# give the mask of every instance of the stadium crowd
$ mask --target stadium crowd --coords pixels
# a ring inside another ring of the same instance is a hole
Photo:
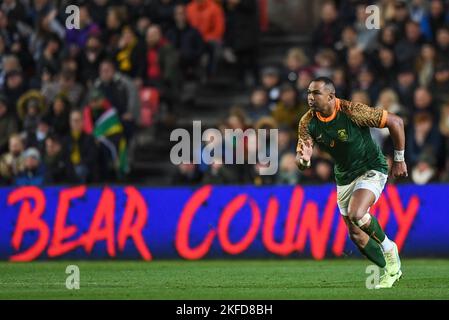
[[[228,117],[217,121],[217,129],[279,128],[279,170],[276,176],[260,175],[261,165],[226,165],[218,158],[213,165],[180,164],[176,169],[171,180],[172,184],[227,183],[282,184],[333,182],[332,160],[316,147],[312,169],[299,173],[295,163],[297,123],[308,108],[306,102],[307,86],[314,77],[325,76],[332,78],[336,85],[337,96],[384,108],[402,117],[406,124],[406,157],[409,168],[409,180],[419,184],[449,181],[449,2],[441,0],[415,0],[409,1],[383,0],[378,2],[346,0],[324,2],[321,8],[320,20],[311,36],[311,51],[297,46],[287,51],[282,65],[258,66],[259,32],[258,0],[125,0],[60,1],[42,0],[2,0],[0,11],[0,185],[31,185],[116,182],[126,181],[129,170],[128,152],[136,132],[140,127],[153,125],[155,112],[164,107],[169,112],[177,107],[185,81],[206,82],[215,76],[218,64],[224,62],[235,65],[241,73],[240,79],[249,79],[248,105],[230,107]],[[381,29],[367,29],[365,7],[373,2],[381,7]],[[372,134],[391,162],[392,148],[387,129],[373,129]],[[80,29],[67,29],[65,8],[70,4],[78,4],[80,12]]]

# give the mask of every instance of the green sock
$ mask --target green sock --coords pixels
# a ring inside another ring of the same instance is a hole
[[[367,258],[378,266],[382,268],[386,267],[386,261],[385,261],[383,253],[379,244],[370,237],[368,242],[364,248],[360,248],[361,253],[365,255]]]
[[[377,243],[381,244],[385,238],[385,234],[376,217],[371,215],[371,219],[370,223],[367,227],[363,226],[362,230],[366,232],[370,237],[370,238],[374,239]]]

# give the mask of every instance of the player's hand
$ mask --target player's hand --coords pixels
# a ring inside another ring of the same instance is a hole
[[[306,162],[310,161],[313,152],[313,148],[312,143],[309,139],[301,144],[301,149],[297,154],[297,158],[301,159]]]
[[[394,178],[404,177],[408,177],[407,168],[406,163],[403,161],[399,162],[395,161],[393,161],[391,173]]]

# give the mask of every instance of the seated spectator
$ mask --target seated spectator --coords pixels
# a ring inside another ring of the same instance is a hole
[[[339,62],[340,61],[345,61],[347,54],[347,53],[349,49],[357,46],[357,32],[353,25],[348,25],[343,28],[341,35],[341,40],[336,43],[334,48],[338,57]]]
[[[415,184],[422,185],[438,181],[437,176],[438,171],[436,167],[436,160],[434,156],[430,153],[425,153],[421,154],[418,161],[415,166],[412,167],[411,172],[411,179]]]
[[[297,93],[295,89],[292,85],[288,83],[284,83],[281,87],[281,92],[279,101],[276,105],[272,112],[273,118],[281,125],[285,125],[293,130],[297,130],[298,120],[307,112],[308,108],[305,104],[300,103],[298,100]]]
[[[85,133],[83,130],[84,125],[82,111],[75,110],[70,113],[70,134],[63,139],[64,153],[68,155],[69,159],[69,165],[73,168],[74,176],[73,183],[91,183],[97,181],[97,164],[98,158],[97,145],[94,138],[91,134]]]
[[[9,112],[7,104],[8,102],[6,97],[0,93],[0,155],[8,151],[8,140],[10,136],[18,131],[18,124],[16,119],[13,113]]]
[[[428,89],[424,87],[420,87],[415,90],[414,95],[414,112],[425,111],[429,112],[433,112],[437,111],[435,106],[434,105],[432,95]]]
[[[303,103],[307,103],[307,97],[308,93],[307,93],[309,85],[314,78],[312,72],[307,70],[302,70],[304,71],[300,71],[298,75],[298,79],[296,85],[296,89],[298,92],[299,101]]]
[[[351,90],[357,85],[357,77],[360,72],[363,68],[367,66],[366,60],[363,52],[360,48],[355,47],[348,49],[346,61],[347,66],[346,67],[346,73],[349,83]]]
[[[357,79],[357,83],[354,89],[364,91],[369,95],[370,101],[377,101],[380,91],[380,87],[376,80],[375,76],[372,70],[366,67],[361,69],[359,74],[358,75]]]
[[[420,48],[420,52],[415,61],[418,78],[419,85],[425,87],[429,87],[433,78],[437,64],[437,57],[435,47],[430,44],[425,44]]]
[[[50,134],[51,128],[48,123],[44,118],[40,118],[35,132],[25,132],[24,135],[25,142],[26,148],[28,148],[32,147],[37,149],[41,154],[44,152],[45,148],[45,141],[46,137]]]
[[[315,56],[315,65],[313,69],[315,78],[316,77],[327,77],[331,78],[334,71],[334,67],[336,63],[336,55],[334,51],[330,49],[323,49],[318,52]]]
[[[258,87],[253,90],[250,98],[250,102],[246,109],[246,112],[251,122],[257,122],[260,118],[271,115],[268,104],[268,96],[266,91],[262,87]]]
[[[12,183],[13,180],[24,168],[23,154],[24,150],[24,143],[20,135],[14,134],[9,137],[9,152],[5,153],[0,156],[0,182],[5,183]]]
[[[333,73],[332,80],[334,83],[335,89],[335,93],[336,97],[345,98],[348,96],[348,92],[346,74],[344,68],[336,68]],[[300,96],[301,98],[300,102],[301,101],[307,101],[307,88],[305,88],[304,93]]]
[[[46,168],[45,178],[45,182],[49,184],[64,184],[72,182],[78,182],[77,179],[74,179],[74,174],[73,169],[68,158],[68,155],[64,153],[62,142],[58,136],[54,135],[49,135],[45,140],[45,150],[43,158],[43,162]]]
[[[82,97],[84,93],[84,89],[82,85],[76,81],[76,73],[70,70],[64,70],[57,75],[54,81],[43,84],[41,89],[41,93],[43,94],[47,101],[52,102],[60,94],[65,94],[70,102],[73,106],[78,106],[81,101]]]
[[[377,55],[375,59],[376,63],[376,77],[380,86],[383,88],[388,87],[392,87],[395,83],[398,71],[398,66],[396,63],[394,51],[393,49],[383,46],[381,46],[377,53]]]
[[[214,0],[192,0],[187,6],[187,19],[191,25],[201,33],[203,40],[206,44],[206,51],[208,54],[209,59],[208,70],[210,76],[215,73],[217,64],[219,57],[219,53],[222,43],[225,30],[225,18],[223,10]]]
[[[419,24],[413,21],[408,21],[405,26],[405,38],[400,40],[395,47],[395,54],[398,64],[411,64],[415,61],[415,57],[419,55],[420,49],[424,42],[424,38],[421,33],[419,26]]]
[[[28,185],[35,186],[42,186],[45,181],[45,168],[41,161],[41,157],[39,151],[35,148],[29,148],[24,151],[23,157],[24,165],[23,170],[15,177],[14,182],[14,186],[24,186]]]
[[[184,5],[176,5],[174,12],[174,17],[175,25],[167,31],[166,36],[170,42],[177,50],[179,54],[179,65],[182,70],[184,76],[188,78],[195,76],[195,69],[199,64],[201,56],[204,51],[204,43],[200,33],[187,22],[186,9]]]
[[[435,123],[433,115],[427,111],[420,111],[422,112],[416,113],[406,135],[406,159],[411,166],[415,166],[424,152],[427,152],[433,154],[439,167],[442,163],[443,159],[442,160],[443,141],[437,125]]]
[[[275,103],[279,100],[280,92],[279,88],[280,82],[280,72],[278,68],[274,67],[267,67],[262,70],[261,80],[262,86],[266,91],[268,95],[270,108],[274,107]]]
[[[284,154],[293,153],[297,152],[296,151],[296,131],[292,131],[290,127],[281,125],[280,127],[279,125],[278,138],[278,152],[279,162],[281,162],[281,158],[282,158]]]
[[[420,24],[420,28],[428,41],[434,42],[436,40],[437,30],[442,27],[449,22],[449,14],[445,5],[442,0],[430,0],[430,8],[429,13],[424,16]]]
[[[449,61],[445,61],[447,62],[442,62],[438,64],[436,68],[431,86],[433,93],[434,100],[438,103],[444,103],[449,100]]]
[[[393,88],[398,95],[400,103],[408,110],[411,112],[413,108],[414,93],[417,86],[417,80],[414,71],[412,67],[407,65],[402,65],[398,71],[395,83],[394,82]]]
[[[27,133],[33,134],[37,129],[39,123],[46,111],[47,107],[45,100],[43,96],[39,91],[35,90],[30,90],[21,96],[17,104],[17,111],[19,118],[21,121],[23,130]]]
[[[438,29],[437,32],[436,45],[438,57],[441,61],[447,61],[449,56],[449,21],[448,24],[445,26]]]
[[[322,184],[325,183],[329,183],[334,181],[333,168],[332,162],[327,159],[321,158],[322,159],[317,159],[314,166],[315,177],[316,179],[316,183]]]
[[[295,185],[299,183],[300,179],[300,173],[297,166],[296,161],[296,155],[290,152],[284,154],[281,158],[279,171],[277,177],[276,183],[279,184]]]
[[[282,81],[287,81],[295,85],[298,79],[298,75],[300,71],[310,69],[308,66],[309,62],[307,57],[302,49],[298,47],[295,47],[288,50],[286,57],[284,61],[284,68],[282,76]]]

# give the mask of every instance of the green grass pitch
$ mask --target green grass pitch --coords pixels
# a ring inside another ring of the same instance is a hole
[[[161,261],[143,262],[129,261],[62,261],[23,263],[0,262],[0,299],[180,299],[184,300],[193,299],[449,299],[449,260],[441,260],[407,259],[402,261],[404,276],[394,288],[383,290],[366,290],[365,282],[368,275],[364,272],[369,264],[368,260],[348,259],[331,259],[322,261],[300,260],[241,260]],[[65,286],[66,277],[65,268],[71,264],[79,266],[80,274],[80,290],[68,290]]]

